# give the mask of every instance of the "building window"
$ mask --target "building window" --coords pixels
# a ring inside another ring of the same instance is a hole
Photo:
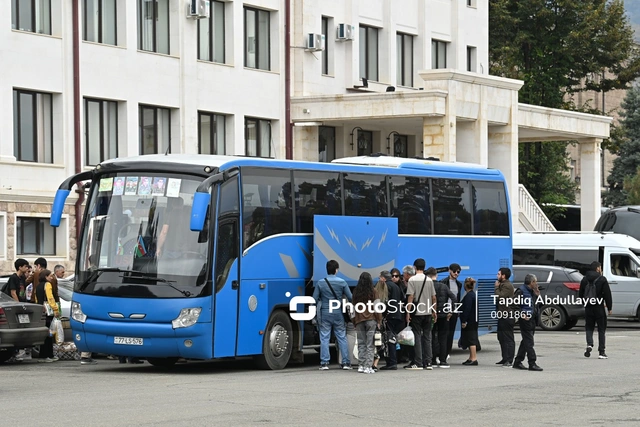
[[[408,139],[407,135],[394,135],[393,152],[393,157],[399,157],[408,158]]]
[[[368,155],[372,154],[373,136],[373,131],[358,130],[357,137],[357,155],[360,156]]]
[[[378,81],[378,29],[376,28],[360,25],[359,30],[359,47],[360,77],[375,81]]]
[[[225,2],[211,0],[210,5],[210,17],[205,19],[198,20],[198,59],[206,61],[221,63],[225,63]]]
[[[271,155],[270,149],[271,143],[271,122],[268,120],[253,118],[245,118],[245,152],[247,156],[262,157],[270,157]]]
[[[53,124],[52,95],[22,90],[14,89],[13,94],[14,128],[14,155],[18,161],[23,161],[43,163],[53,163]]]
[[[198,115],[199,124],[198,143],[199,154],[225,155],[225,115],[203,112],[199,112]]]
[[[137,4],[138,24],[138,49],[153,52],[166,54],[170,54],[169,45],[169,0],[138,0]]]
[[[442,69],[447,67],[447,47],[448,43],[443,41],[436,40],[432,40],[432,69]]]
[[[140,137],[140,154],[156,154],[170,152],[171,142],[171,128],[170,109],[152,106],[139,106]]]
[[[16,255],[55,255],[56,241],[55,227],[50,226],[48,218],[19,217],[16,220]]]
[[[476,72],[477,54],[477,50],[476,48],[471,46],[467,46],[467,71],[472,72]]]
[[[118,147],[117,102],[95,99],[91,99],[85,98],[85,130],[86,152],[86,164],[93,166],[98,164],[105,160],[118,157]]]
[[[322,75],[329,75],[329,22],[330,18],[326,17],[322,17],[322,35],[324,35],[325,43],[324,50],[322,53]]]
[[[266,70],[270,70],[270,12],[253,8],[245,7],[244,12],[245,36],[245,67]]]
[[[18,30],[51,35],[51,0],[11,0],[12,28]]]
[[[466,2],[467,6],[472,7],[477,7],[477,0],[466,0]]]
[[[117,45],[117,25],[116,0],[84,0],[84,40],[88,41],[113,45]]]
[[[397,85],[404,86],[413,87],[413,36],[407,34],[397,33],[397,79]]]
[[[319,162],[330,162],[336,158],[335,153],[336,130],[335,127],[323,126],[319,126],[319,135],[318,139],[319,143]]]

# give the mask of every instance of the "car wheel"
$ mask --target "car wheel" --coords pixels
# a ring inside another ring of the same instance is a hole
[[[292,353],[293,341],[293,332],[291,322],[289,316],[280,310],[276,310],[272,314],[269,320],[263,340],[262,350],[263,354],[255,357],[254,359],[259,367],[263,369],[279,370],[284,368],[288,363]]]
[[[156,367],[167,368],[171,367],[175,365],[178,359],[179,358],[173,357],[169,357],[171,358],[148,358],[146,359],[151,365]]]
[[[561,307],[554,305],[545,305],[541,308],[540,315],[540,325],[543,330],[552,331],[556,331],[561,330],[565,326],[567,317],[564,311]]]
[[[573,318],[567,320],[563,329],[564,330],[569,330],[576,326],[578,320],[577,318]]]

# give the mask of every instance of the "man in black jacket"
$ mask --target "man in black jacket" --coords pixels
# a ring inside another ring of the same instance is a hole
[[[454,302],[460,301],[461,290],[463,285],[458,279],[461,271],[461,266],[456,263],[452,263],[449,267],[449,275],[440,282],[442,283],[456,295],[456,301]],[[454,336],[458,320],[458,313],[451,313],[451,315],[447,316],[448,320],[447,353],[447,358],[451,354],[454,338]],[[440,360],[441,364],[444,361]]]
[[[611,316],[612,304],[612,297],[610,287],[606,278],[602,274],[602,266],[597,260],[590,264],[590,269],[580,283],[578,298],[589,300],[585,306],[585,326],[587,346],[584,356],[589,357],[594,345],[593,340],[593,334],[596,323],[598,328],[598,335],[599,343],[598,350],[600,359],[607,359],[608,357],[605,352],[605,337],[607,318],[606,309]]]
[[[382,271],[381,275],[385,280],[388,290],[387,312],[385,317],[386,321],[386,326],[389,330],[390,334],[394,338],[387,341],[388,351],[388,356],[386,359],[386,366],[379,369],[383,370],[397,370],[396,336],[404,327],[403,314],[400,309],[400,304],[403,303],[404,295],[401,289],[392,279],[391,274],[387,271]]]
[[[455,309],[455,304],[458,300],[456,294],[445,284],[437,281],[437,270],[433,267],[429,267],[425,273],[434,283],[436,293],[437,307],[437,317],[432,329],[432,353],[440,368],[449,368],[450,366],[447,362],[447,341],[449,333],[449,319]]]

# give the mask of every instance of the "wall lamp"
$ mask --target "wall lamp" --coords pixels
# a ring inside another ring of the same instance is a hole
[[[355,133],[353,133],[357,130],[358,131],[362,131],[364,130],[360,127],[354,127],[351,132],[350,134],[351,138],[351,143],[350,143],[352,151],[354,148],[354,137]]]
[[[390,153],[390,140],[391,136],[395,134],[397,136],[401,135],[396,131],[392,131],[387,137],[387,151],[389,155]],[[395,139],[394,140],[395,142]]]

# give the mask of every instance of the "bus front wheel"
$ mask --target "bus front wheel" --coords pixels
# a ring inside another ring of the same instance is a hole
[[[174,357],[170,357],[168,358],[147,358],[147,361],[152,365],[156,367],[168,368],[174,366],[179,358]]]
[[[292,327],[290,317],[283,311],[277,310],[272,313],[270,318],[263,338],[262,355],[256,356],[255,360],[260,368],[265,369],[277,370],[285,368],[288,363],[292,353],[293,337]]]

